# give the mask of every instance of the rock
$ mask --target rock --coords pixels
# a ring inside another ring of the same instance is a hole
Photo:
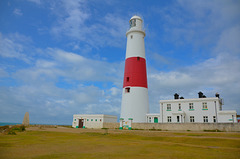
[[[27,126],[29,126],[29,114],[30,113],[26,112],[23,120],[22,125]]]

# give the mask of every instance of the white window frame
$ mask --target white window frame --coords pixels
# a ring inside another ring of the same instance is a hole
[[[194,109],[194,104],[193,103],[189,103],[189,109]]]
[[[167,104],[167,111],[170,111],[171,109],[171,104]]]
[[[170,123],[172,122],[171,116],[167,116],[167,122]]]
[[[182,109],[181,104],[180,102],[178,105],[179,106],[179,110],[181,110]]]
[[[213,116],[213,122],[216,123],[216,116]]]
[[[190,122],[193,123],[195,122],[194,116],[190,116]]]
[[[203,102],[202,105],[202,109],[208,109],[207,104],[207,102]]]
[[[203,121],[204,123],[208,123],[208,116],[203,116]]]

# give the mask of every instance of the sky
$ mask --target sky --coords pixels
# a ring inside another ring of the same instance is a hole
[[[145,50],[146,54],[150,113],[159,113],[159,100],[173,99],[173,95],[177,93],[185,98],[197,98],[200,90],[208,97],[214,97],[217,91],[224,100],[223,110],[236,110],[239,115],[240,113],[240,0],[203,0],[199,1],[183,0],[154,1],[134,0],[44,0],[0,0],[0,122],[22,122],[25,112],[30,112],[30,123],[47,124],[72,124],[73,114],[107,114],[120,116],[126,46],[126,32],[129,28],[129,19],[134,15],[141,16],[144,21],[144,28],[146,33],[145,42]]]

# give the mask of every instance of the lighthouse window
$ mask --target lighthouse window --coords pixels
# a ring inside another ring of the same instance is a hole
[[[137,57],[137,61],[141,60],[140,59],[140,57]]]
[[[129,81],[129,77],[128,76],[126,80],[127,80],[128,83]]]
[[[136,19],[132,19],[130,22],[130,27],[132,27],[136,26]]]
[[[133,35],[131,35],[131,40],[133,37]]]
[[[125,93],[129,93],[130,92],[130,88],[128,87],[126,88],[125,89]]]

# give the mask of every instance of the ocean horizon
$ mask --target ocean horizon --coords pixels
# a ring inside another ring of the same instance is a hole
[[[19,123],[5,122],[0,122],[0,126],[13,125],[18,125],[23,123]],[[71,125],[69,124],[49,124],[35,123],[30,123],[30,125]]]

